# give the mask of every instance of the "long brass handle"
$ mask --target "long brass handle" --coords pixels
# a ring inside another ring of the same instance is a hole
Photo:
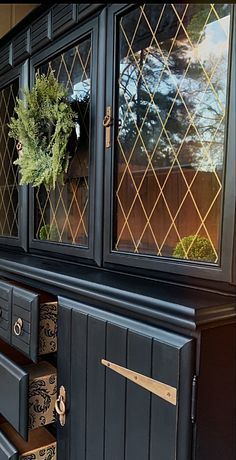
[[[101,363],[105,366],[121,375],[147,390],[158,396],[173,405],[176,405],[177,401],[177,390],[173,387],[159,381],[146,376],[129,369],[123,367],[114,363],[108,361],[102,358]]]
[[[59,391],[59,395],[55,403],[55,409],[58,415],[59,415],[59,419],[61,426],[63,426],[65,425],[66,417],[66,392],[64,386],[61,386]]]
[[[107,108],[106,106],[106,113],[103,120],[103,125],[105,129],[105,144],[106,148],[110,148],[111,144],[111,127],[113,123],[112,113],[112,109],[109,105]]]

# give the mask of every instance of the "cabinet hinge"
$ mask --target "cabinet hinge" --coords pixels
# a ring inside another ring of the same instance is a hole
[[[196,420],[196,412],[197,394],[197,377],[195,374],[193,377],[192,384],[192,388],[191,405],[191,422],[194,424]]]

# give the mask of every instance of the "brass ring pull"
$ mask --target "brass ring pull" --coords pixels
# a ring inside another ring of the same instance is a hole
[[[63,397],[60,395],[57,399],[55,403],[55,409],[58,415],[65,415],[65,404],[63,400]]]
[[[18,318],[16,322],[15,322],[13,327],[14,333],[16,336],[20,336],[22,333],[23,326],[23,322],[21,318]]]
[[[16,149],[19,151],[23,150],[22,149],[22,143],[20,142],[19,141],[16,145]]]
[[[55,402],[55,410],[56,412],[59,416],[59,421],[61,426],[63,426],[65,425],[66,415],[66,391],[64,387],[65,386],[61,386],[59,391],[59,395]]]
[[[112,124],[113,119],[112,118],[110,115],[105,115],[103,121],[103,126],[106,127],[106,128],[111,126]]]

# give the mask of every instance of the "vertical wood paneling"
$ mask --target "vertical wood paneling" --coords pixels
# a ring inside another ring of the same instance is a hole
[[[191,433],[190,410],[192,363],[192,340],[125,318],[85,305],[68,301],[73,310],[71,323],[62,315],[59,323],[62,328],[67,324],[71,324],[71,328],[64,332],[65,340],[58,339],[63,349],[63,356],[67,363],[62,363],[63,372],[67,373],[64,380],[68,386],[68,399],[66,428],[63,433],[65,447],[59,460],[116,460],[190,460]],[[174,406],[101,364],[103,358],[177,388],[177,406]],[[185,448],[176,450],[177,436],[180,444],[184,438]],[[181,417],[183,421],[181,426],[178,419],[179,404],[181,404]],[[59,455],[61,447],[61,440],[59,440]]]
[[[104,424],[105,384],[105,368],[101,364],[101,359],[106,356],[106,322],[100,319],[89,317],[88,320],[88,340],[87,375],[87,422],[86,427],[87,431],[86,454],[86,460],[104,460]]]
[[[148,460],[149,446],[149,434],[150,412],[150,392],[147,391],[131,382],[127,382],[127,396],[126,419],[126,454],[125,458],[129,460],[133,459],[138,460]],[[137,334],[129,331],[128,335],[127,366],[130,369],[145,375],[150,376],[151,374],[151,356],[152,342],[151,338]]]
[[[151,430],[150,434],[151,438],[150,443],[150,460],[156,460],[157,454],[161,460],[175,460],[176,444],[176,433],[177,425],[176,414],[177,406],[174,406],[154,395],[152,397],[152,413]],[[153,346],[153,370],[152,374],[153,378],[178,388],[178,367],[179,363],[178,350],[154,339]]]
[[[105,430],[105,460],[122,460],[124,456],[125,424],[126,387],[126,380],[121,376],[108,369],[106,371],[106,403]],[[107,326],[107,359],[122,366],[126,366],[126,347],[127,329],[108,323]]]
[[[77,311],[73,311],[72,318],[72,347],[71,364],[72,368],[71,389],[71,396],[72,400],[71,407],[71,421],[72,419],[70,436],[71,444],[71,460],[81,459],[81,460],[86,458],[86,413],[87,375],[87,328],[88,316]]]
[[[69,437],[71,425],[71,418],[70,414],[71,406],[71,393],[70,389],[71,383],[71,316],[72,310],[69,308],[65,308],[60,305],[58,312],[58,351],[57,355],[58,383],[58,389],[62,384],[66,389],[66,412],[67,414],[65,427],[61,427],[57,416],[57,441],[58,445],[57,454],[57,460],[61,460],[70,459],[70,448]]]

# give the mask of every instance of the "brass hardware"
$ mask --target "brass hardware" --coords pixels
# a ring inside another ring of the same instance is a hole
[[[104,117],[103,121],[103,125],[105,128],[105,144],[106,148],[109,148],[111,145],[111,127],[113,123],[112,113],[112,109],[109,105],[106,109],[106,114]]]
[[[17,149],[19,157],[22,155],[22,143],[20,142],[19,141],[16,145],[16,149]]]
[[[66,391],[64,387],[65,386],[61,386],[59,392],[59,396],[56,401],[55,404],[55,409],[58,415],[59,415],[59,419],[61,426],[63,426],[65,425],[66,415]]]
[[[18,151],[22,150],[22,146],[21,142],[19,142],[16,144],[16,148]]]
[[[173,405],[177,405],[177,390],[173,387],[159,381],[146,376],[108,361],[102,358],[101,363],[105,366],[121,375],[135,383],[147,390],[158,396]]]
[[[16,336],[20,336],[22,333],[23,326],[23,322],[21,318],[18,318],[16,322],[14,323],[13,330]]]

